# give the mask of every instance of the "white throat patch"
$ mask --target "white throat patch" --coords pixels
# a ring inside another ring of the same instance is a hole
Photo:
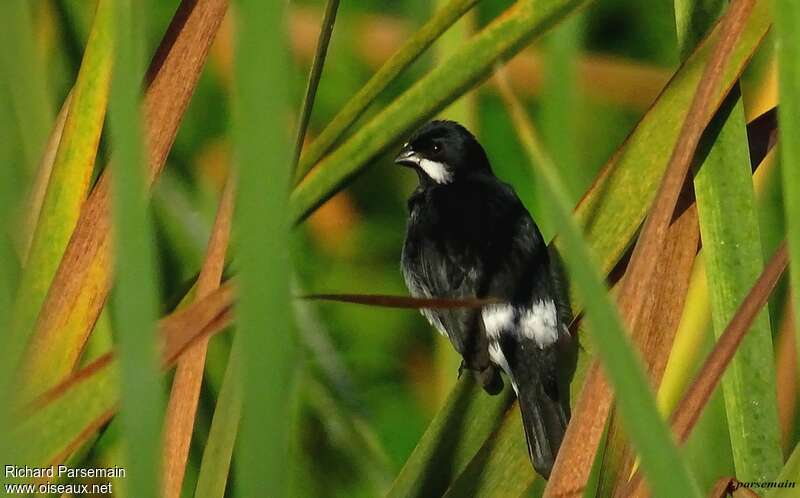
[[[418,164],[429,177],[438,184],[446,184],[451,183],[453,179],[453,175],[444,163],[434,161],[422,158],[420,159]]]

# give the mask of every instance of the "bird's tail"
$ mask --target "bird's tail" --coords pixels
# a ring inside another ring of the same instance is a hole
[[[558,451],[564,436],[569,418],[568,408],[563,403],[551,398],[537,378],[528,378],[528,382],[523,378],[517,379],[517,394],[530,458],[536,471],[547,480],[550,476]]]

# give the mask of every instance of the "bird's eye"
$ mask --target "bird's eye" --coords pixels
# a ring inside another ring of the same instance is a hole
[[[440,152],[441,148],[439,144],[433,144],[432,149],[433,152],[436,153]]]

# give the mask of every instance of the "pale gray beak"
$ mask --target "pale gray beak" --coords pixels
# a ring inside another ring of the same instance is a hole
[[[415,166],[419,165],[421,159],[413,149],[407,147],[402,149],[398,155],[394,160],[394,163],[399,165],[406,166]]]

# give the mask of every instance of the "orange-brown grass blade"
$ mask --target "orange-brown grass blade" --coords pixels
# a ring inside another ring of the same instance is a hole
[[[403,296],[372,294],[312,294],[299,297],[302,299],[339,302],[381,307],[407,309],[439,309],[462,308],[480,308],[484,306],[501,303],[500,299],[458,298],[451,299],[445,298],[419,298]]]
[[[634,342],[640,350],[652,385],[654,389],[660,384],[682,313],[700,240],[697,211],[691,189],[688,184],[684,189],[681,205],[669,227],[660,259],[654,265],[654,285],[642,308],[637,327],[632,333]],[[598,494],[611,496],[620,485],[626,484],[636,457],[626,438],[616,411],[612,409],[603,456]]]
[[[110,180],[107,169],[102,175],[84,206],[76,227],[43,305],[23,366],[23,373],[29,395],[34,396],[43,392],[67,376],[74,367],[108,295],[111,281]],[[227,0],[184,0],[179,7],[151,64],[144,106],[148,165],[147,181],[151,184],[160,173],[204,64],[211,43],[227,8]]]
[[[178,498],[180,494],[192,435],[203,374],[207,349],[207,339],[200,339],[179,358],[165,417],[162,484],[162,498]],[[207,255],[196,284],[196,300],[205,297],[219,287],[225,264],[225,259],[230,238],[235,184],[235,177],[231,173],[221,197],[218,210],[208,245]]]
[[[104,355],[42,394],[21,409],[11,436],[26,443],[20,446],[19,460],[29,465],[42,466],[60,463],[116,414],[119,399],[117,359],[113,351]],[[234,291],[232,283],[226,283],[217,290],[187,307],[171,314],[159,321],[159,332],[162,341],[161,366],[166,369],[173,365],[180,354],[197,341],[223,329],[231,322]]]
[[[767,301],[771,293],[788,264],[788,251],[784,240],[764,269],[761,275],[746,297],[705,361],[691,385],[681,400],[671,419],[672,428],[678,442],[684,442],[688,437],[713,391],[753,321]],[[646,492],[641,476],[637,473],[630,483],[628,496],[645,496]]]
[[[693,156],[701,135],[713,112],[708,105],[718,88],[725,65],[754,5],[752,0],[736,0],[731,5],[722,20],[720,36],[707,64],[694,96],[654,202],[633,252],[620,292],[618,301],[623,319],[630,330],[636,331],[649,296],[654,293],[656,281],[654,267],[664,249],[671,220]],[[545,496],[564,496],[582,492],[588,480],[595,451],[608,415],[611,394],[604,380],[588,378],[586,385],[605,387],[602,402],[589,414],[576,413],[568,429],[545,492]],[[577,439],[580,434],[590,434],[596,437],[594,441]],[[595,427],[589,428],[581,427],[584,423]],[[581,422],[578,417],[586,419]]]

